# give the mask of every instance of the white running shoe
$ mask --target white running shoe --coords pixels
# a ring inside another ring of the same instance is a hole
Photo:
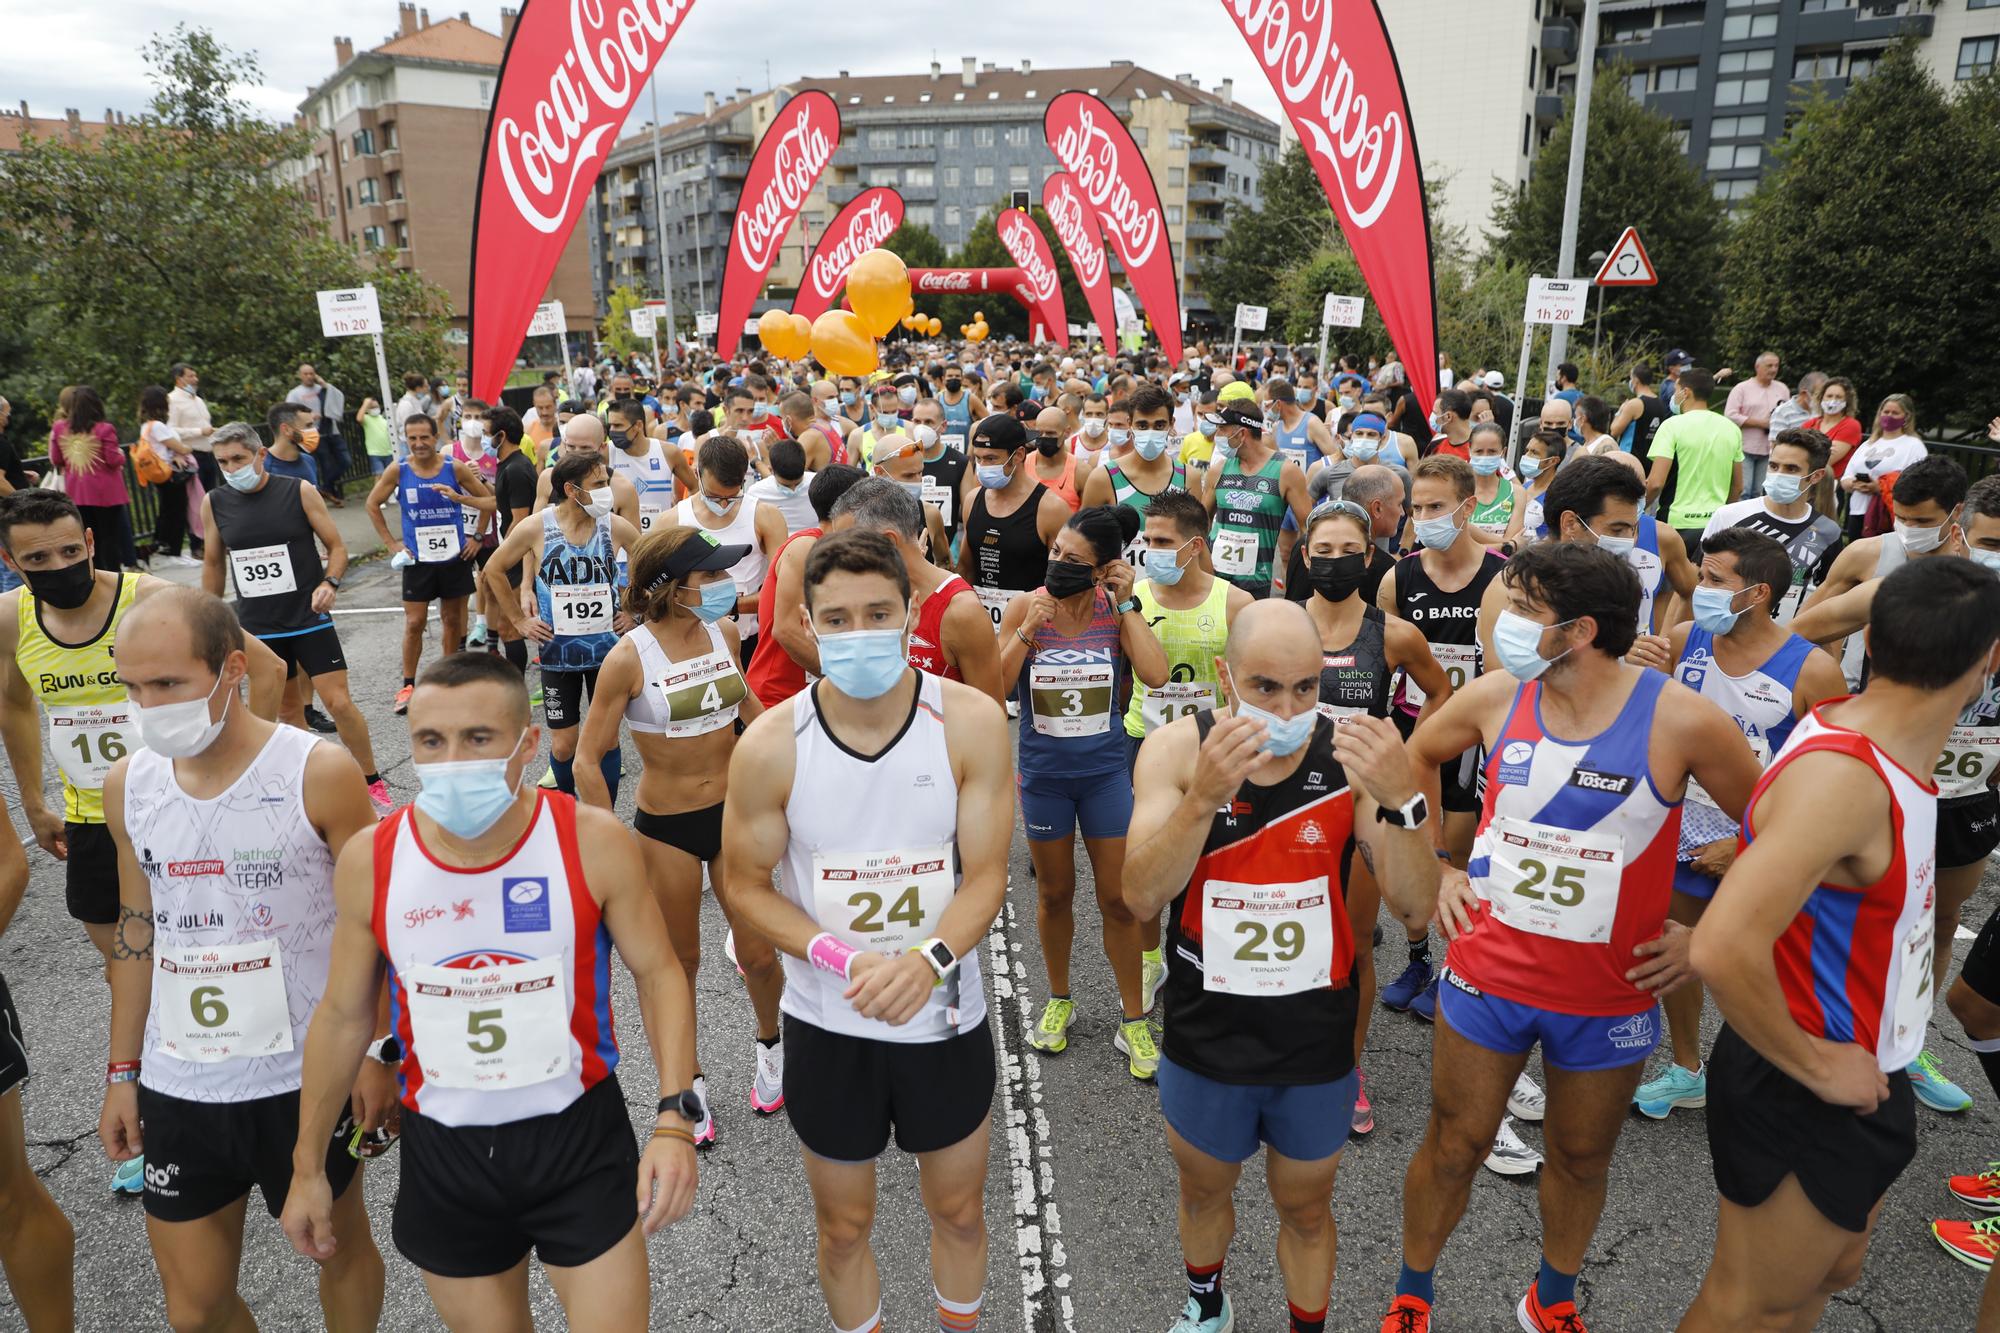
[[[707,1094],[704,1076],[696,1075],[692,1082],[692,1088],[702,1106],[702,1113],[698,1122],[693,1126],[694,1144],[697,1149],[710,1149],[716,1144],[716,1130]]]
[[[1504,1176],[1518,1176],[1534,1173],[1543,1162],[1542,1155],[1521,1140],[1512,1128],[1512,1116],[1504,1117],[1496,1136],[1494,1144],[1484,1163],[1487,1169]]]
[[[766,1047],[760,1040],[754,1044],[756,1051],[756,1069],[750,1096],[753,1111],[759,1115],[771,1115],[784,1107],[783,1078],[783,1049],[781,1041]]]
[[[1157,995],[1166,975],[1166,966],[1163,959],[1157,962],[1151,958],[1142,957],[1142,1007],[1149,1013],[1153,1010]]]
[[[1526,1122],[1539,1123],[1545,1118],[1546,1100],[1543,1090],[1524,1072],[1518,1076],[1508,1098],[1507,1109],[1510,1114]]]

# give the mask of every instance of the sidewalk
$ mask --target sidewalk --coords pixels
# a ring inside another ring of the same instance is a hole
[[[361,562],[380,559],[386,551],[369,520],[364,502],[366,491],[358,490],[348,498],[345,508],[330,508],[329,512],[347,548],[351,568]],[[189,586],[200,586],[202,571],[200,565],[183,567],[156,560],[150,570],[153,575],[167,581]]]

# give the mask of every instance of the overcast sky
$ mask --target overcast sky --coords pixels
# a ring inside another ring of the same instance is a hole
[[[725,96],[738,86],[758,89],[807,75],[899,73],[925,69],[933,57],[953,71],[965,55],[1002,65],[1079,66],[1126,58],[1166,76],[1190,71],[1205,88],[1233,77],[1237,99],[1276,120],[1278,104],[1219,0],[1122,0],[1108,5],[1072,0],[1012,0],[1001,13],[976,0],[951,0],[900,9],[926,11],[922,25],[867,17],[867,7],[837,9],[841,17],[828,24],[826,7],[806,0],[699,0],[690,11],[658,74],[662,115],[698,108],[707,89]],[[151,90],[139,52],[152,35],[182,21],[211,28],[225,44],[258,57],[265,86],[245,91],[252,104],[274,117],[289,117],[308,88],[332,72],[334,36],[351,36],[359,49],[377,45],[393,33],[397,19],[395,0],[341,0],[311,4],[290,0],[183,0],[167,6],[130,0],[90,0],[68,5],[0,0],[0,105],[12,109],[25,98],[36,116],[57,116],[72,105],[93,120],[111,108],[131,113],[143,109]],[[474,23],[497,32],[499,5],[488,3],[467,9]],[[427,5],[434,22],[461,9],[445,0]],[[642,98],[632,120],[649,116]]]

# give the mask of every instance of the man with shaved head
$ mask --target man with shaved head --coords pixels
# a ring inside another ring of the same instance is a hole
[[[551,478],[554,462],[566,453],[577,452],[608,457],[608,431],[605,422],[596,415],[578,414],[562,424],[560,449],[545,454],[533,510],[538,513],[552,502]],[[611,474],[611,488],[613,492],[613,512],[637,528],[641,525],[640,493],[628,477],[614,468]]]
[[[1267,1179],[1281,1227],[1278,1258],[1295,1329],[1324,1327],[1334,1263],[1332,1188],[1359,1086],[1355,1065],[1356,949],[1340,880],[1356,851],[1375,868],[1387,902],[1405,924],[1422,924],[1434,910],[1440,875],[1427,824],[1428,812],[1399,733],[1388,720],[1363,716],[1335,720],[1318,713],[1322,653],[1319,635],[1305,609],[1280,598],[1244,607],[1232,622],[1221,684],[1232,705],[1182,717],[1150,733],[1139,752],[1124,890],[1127,908],[1142,919],[1172,901],[1164,1003],[1165,1043],[1158,1079],[1168,1141],[1180,1175],[1181,1239],[1189,1297],[1179,1327],[1214,1333],[1234,1323],[1221,1272],[1233,1231],[1231,1199],[1243,1162],[1267,1144]]]

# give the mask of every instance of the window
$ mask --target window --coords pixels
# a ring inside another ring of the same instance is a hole
[[[1678,151],[1684,155],[1687,153],[1690,141],[1691,125],[1681,124],[1675,126],[1671,132]]]
[[[382,136],[383,147],[385,151],[391,151],[399,149],[399,141],[397,123],[392,120],[381,124],[380,128]]]
[[[1717,144],[1709,147],[1706,168],[1711,171],[1722,171],[1759,167],[1761,160],[1761,145],[1752,143],[1739,145]]]
[[[935,132],[932,127],[924,127],[906,127],[901,132],[902,146],[913,148],[934,146]]]
[[[1017,165],[1009,167],[1009,187],[1024,187],[1029,184],[1030,174],[1027,165]]]
[[[1705,5],[1698,0],[1692,2],[1672,3],[1662,9],[1658,27],[1663,28],[1698,25],[1705,20]]]
[[[1840,56],[1838,51],[1813,54],[1804,52],[1795,57],[1792,77],[1796,80],[1815,80],[1838,77],[1840,67]]]
[[[1143,148],[1147,146],[1148,134],[1148,127],[1140,125],[1128,127],[1132,137],[1137,145]]]
[[[899,173],[895,167],[875,166],[864,169],[862,175],[864,183],[870,186],[888,186],[893,187],[899,184]]]
[[[1990,8],[2000,8],[2000,0],[1968,0],[1968,8],[1974,10]]]
[[[1628,94],[1635,100],[1642,100],[1649,90],[1649,71],[1641,69],[1632,71],[1626,75],[1625,83]]]
[[[1697,65],[1692,63],[1658,66],[1656,91],[1665,92],[1691,90],[1696,87]]]
[[[948,228],[956,228],[962,225],[962,211],[960,205],[947,205],[944,209],[944,225]]]
[[[904,177],[904,184],[911,187],[924,187],[928,188],[934,186],[934,170],[930,165],[908,167]]]
[[[1178,225],[1183,222],[1184,211],[1181,205],[1170,205],[1165,208],[1166,222],[1170,225]]]
[[[974,167],[974,185],[978,187],[991,187],[994,183],[994,169],[990,166],[982,166]]]
[[[362,177],[358,183],[358,196],[360,203],[365,205],[379,203],[378,182],[374,177]]]
[[[362,236],[363,244],[368,248],[381,248],[386,246],[387,239],[386,231],[382,226],[371,226],[363,227]]]
[[[1854,52],[1849,56],[1848,75],[1850,82],[1866,78],[1874,73],[1879,57],[1879,51]]]
[[[1769,80],[1765,78],[1751,79],[1724,80],[1717,83],[1714,105],[1718,107],[1729,107],[1760,104],[1769,99]]]
[[[961,131],[956,128],[947,128],[942,133],[942,147],[947,148],[959,148]]]
[[[2000,53],[2000,37],[1966,38],[1961,42],[1955,76],[1959,80],[1967,80],[1991,71]]]
[[[877,128],[867,131],[866,146],[870,149],[880,150],[885,149],[892,149],[896,147],[897,135],[894,129]]]
[[[1601,43],[1611,45],[1645,40],[1653,31],[1653,11],[1649,8],[1633,14],[1605,15],[1602,20],[1601,33]]]
[[[1008,147],[1028,147],[1030,140],[1030,127],[1026,125],[1016,125],[1006,127],[1004,141]]]
[[[1731,74],[1766,72],[1773,68],[1773,51],[1767,49],[1724,53],[1719,57],[1718,74]]]
[[[1730,10],[1747,9],[1755,7],[1759,0],[1726,0],[1725,8]]]
[[[354,206],[354,189],[351,184],[343,188],[347,207],[351,210]]]
[[[978,147],[993,147],[995,140],[995,129],[991,126],[980,126],[973,129],[973,146]]]
[[[399,221],[392,224],[392,230],[396,249],[409,249],[409,227],[407,221]]]
[[[1744,138],[1760,138],[1764,135],[1767,117],[1761,115],[1745,116],[1717,117],[1711,123],[1710,140]]]
[[[1758,183],[1755,178],[1742,178],[1724,181],[1715,181],[1712,185],[1714,196],[1718,199],[1728,201],[1737,201],[1747,197],[1754,192]]]
[[[351,145],[346,142],[342,142],[339,147],[340,161],[344,163],[350,160],[351,156]]]
[[[960,168],[955,166],[948,166],[943,169],[943,185],[948,188],[958,188],[960,184]]]
[[[1181,167],[1169,167],[1168,172],[1168,183],[1170,187],[1183,187],[1185,183],[1185,169]]]
[[[1856,0],[1803,0],[1801,10],[1806,13],[1835,11],[1854,7]]]
[[[492,84],[491,80],[480,80],[478,84],[479,103],[483,106],[491,105]]]
[[[924,205],[912,205],[907,209],[905,221],[912,225],[919,225],[929,228],[934,224],[934,207],[925,203]]]
[[[1777,31],[1777,14],[1763,14],[1752,16],[1741,15],[1724,18],[1722,30],[1722,40],[1726,42],[1774,36]]]
[[[1169,132],[1169,148],[1174,149],[1184,149],[1188,147],[1190,142],[1188,134],[1184,131],[1176,129]]]

